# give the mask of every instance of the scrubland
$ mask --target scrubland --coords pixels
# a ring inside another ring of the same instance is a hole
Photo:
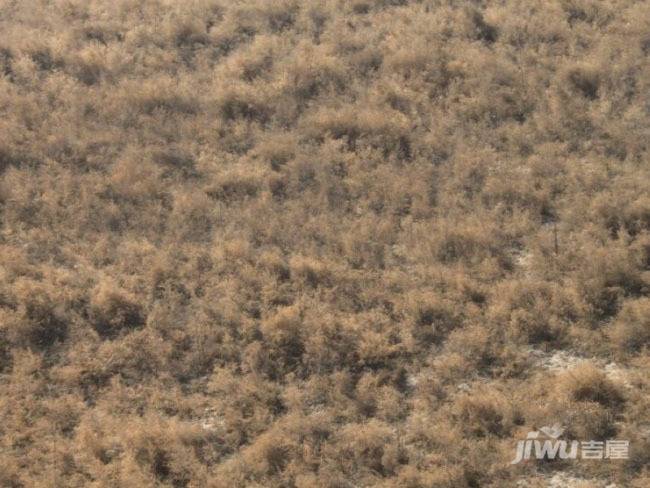
[[[568,476],[586,486],[650,487],[650,192],[650,3],[645,0],[353,0],[189,0],[0,0],[0,485],[8,487],[378,487],[437,488],[543,486],[553,476]],[[567,429],[565,437],[582,440],[629,439],[629,460],[531,461],[511,466],[516,442],[537,428],[558,423]]]

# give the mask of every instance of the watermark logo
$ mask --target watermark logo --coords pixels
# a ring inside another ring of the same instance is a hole
[[[536,431],[529,432],[526,439],[517,443],[515,457],[510,464],[517,464],[524,460],[535,459],[539,460],[546,459],[583,459],[629,459],[629,441],[612,439],[604,441],[593,441],[563,440],[559,439],[565,430],[562,426],[556,424],[550,427],[546,426]]]

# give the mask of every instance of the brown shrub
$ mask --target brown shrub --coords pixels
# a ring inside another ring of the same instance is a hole
[[[276,135],[270,135],[266,138],[258,143],[255,148],[255,154],[263,160],[268,162],[270,166],[274,171],[278,171],[281,167],[295,157],[297,150],[297,142],[291,134],[280,134]]]
[[[223,87],[217,97],[216,102],[222,117],[226,122],[232,122],[241,119],[251,122],[266,123],[272,115],[273,111],[273,107],[264,99],[259,89],[243,84],[231,84]]]
[[[62,342],[67,338],[70,326],[70,317],[67,313],[65,305],[60,294],[52,286],[25,280],[17,283],[15,287],[16,298],[18,305],[16,312],[11,314],[7,332],[8,336],[11,341],[20,345],[41,349],[45,349]]]
[[[497,289],[493,295],[492,305],[490,315],[493,321],[498,324],[507,324],[507,332],[513,339],[530,343],[547,342],[561,344],[566,340],[569,324],[573,320],[578,316],[578,311],[570,295],[560,288],[552,284],[539,281],[512,281]]]
[[[146,320],[144,312],[134,296],[116,285],[107,281],[103,281],[94,289],[91,297],[90,308],[93,327],[100,336],[105,339],[114,339],[124,332],[128,332],[143,326]]]
[[[191,88],[178,80],[170,77],[162,76],[141,83],[125,82],[121,83],[116,92],[116,99],[118,106],[125,106],[127,111],[135,109],[140,113],[152,116],[162,113],[169,113],[183,115],[195,114],[199,109],[199,101]]]
[[[461,324],[462,317],[450,301],[433,293],[413,293],[406,298],[405,308],[412,323],[412,333],[416,342],[424,346],[441,342],[448,334]]]
[[[625,301],[622,308],[609,332],[609,337],[620,351],[626,353],[637,353],[650,345],[650,299],[646,298],[641,298],[636,300]]]
[[[376,109],[367,109],[357,110],[352,107],[344,107],[340,109],[322,110],[310,117],[306,123],[306,133],[315,138],[322,138],[328,135],[336,139],[344,139],[350,148],[355,148],[358,142],[366,137],[371,146],[380,148],[387,152],[401,148],[399,144],[405,144],[408,139],[406,123],[401,112],[392,116]]]
[[[207,194],[182,191],[180,191],[173,195],[173,208],[168,220],[170,227],[170,231],[176,236],[179,241],[200,242],[205,242],[210,240],[212,236],[213,227],[218,218],[218,212],[215,210],[214,203]]]
[[[206,192],[209,197],[228,203],[232,203],[255,197],[261,189],[261,175],[241,169],[228,172],[218,176],[216,182]]]
[[[526,481],[539,486],[563,469],[586,479],[647,487],[648,294],[650,279],[647,116],[649,29],[647,2],[367,0],[343,1],[188,0],[55,1],[2,2],[0,45],[0,486],[313,487],[502,487]],[[630,439],[630,459],[604,463],[528,463],[508,468],[515,443],[538,425],[565,425],[569,439]],[[583,366],[554,374],[579,355],[606,365],[615,351],[619,358],[602,371]]]
[[[594,100],[598,98],[599,94],[600,79],[601,77],[597,68],[587,65],[580,65],[569,68],[564,74],[564,80],[571,90],[589,100]]]
[[[315,258],[309,258],[302,256],[293,256],[290,261],[289,266],[290,271],[293,278],[303,284],[313,288],[320,286],[328,286],[331,284],[333,277],[332,265],[321,261]]]
[[[265,361],[268,374],[274,377],[280,376],[297,368],[301,361],[304,348],[303,330],[301,326],[301,315],[297,305],[281,308],[274,316],[262,321],[260,329],[265,341],[265,348],[269,359]]]
[[[502,392],[481,390],[476,392],[460,395],[454,403],[454,412],[457,417],[461,427],[471,436],[484,437],[489,435],[504,436],[508,435],[513,425],[514,413],[512,406]]]
[[[630,296],[634,297],[640,295],[645,287],[645,281],[634,261],[634,257],[627,248],[620,246],[611,246],[607,248],[594,248],[590,246],[589,258],[585,260],[584,265],[577,273],[576,279],[578,290],[584,301],[589,315],[596,321],[611,318],[617,314],[625,297]]]
[[[342,473],[349,473],[357,470],[366,471],[373,471],[381,475],[385,476],[395,471],[400,462],[400,453],[396,445],[395,432],[389,425],[379,421],[373,420],[363,424],[350,424],[337,433],[338,441],[335,448],[338,452],[332,452],[331,455],[335,455],[341,465]]]
[[[616,408],[622,405],[625,400],[620,386],[611,381],[605,374],[591,364],[585,362],[566,372],[558,380],[558,387],[563,394],[570,400],[576,402],[592,402],[597,403],[607,408]]]
[[[289,95],[296,98],[299,103],[304,103],[325,91],[333,91],[342,90],[346,77],[346,67],[343,63],[324,48],[315,48],[310,43],[297,47],[294,55],[286,61],[287,65],[283,66],[285,90]]]

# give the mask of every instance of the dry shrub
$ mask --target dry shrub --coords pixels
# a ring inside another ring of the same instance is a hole
[[[577,307],[572,301],[571,296],[567,296],[563,289],[552,284],[539,281],[512,281],[500,288],[494,294],[493,304],[490,311],[491,319],[497,324],[507,324],[507,332],[513,339],[530,343],[547,342],[561,344],[566,338],[568,323],[578,315]]]
[[[376,370],[386,368],[391,364],[395,364],[403,353],[404,347],[401,343],[401,339],[395,330],[391,331],[384,317],[369,317],[374,321],[373,326],[376,330],[369,330],[364,334],[355,333],[360,337],[357,341],[356,355],[358,358],[358,363],[359,367],[368,367]],[[357,330],[361,328],[362,321],[357,326]]]
[[[376,89],[376,94],[377,98],[385,103],[393,109],[405,114],[409,115],[414,107],[421,98],[421,94],[404,85],[393,79],[380,82]],[[430,141],[421,141],[426,144]]]
[[[646,347],[650,345],[650,299],[646,298],[638,298],[640,299],[624,301],[622,308],[609,332],[609,336],[615,346],[623,353],[637,353],[641,351]]]
[[[124,332],[128,332],[143,326],[146,320],[144,312],[136,297],[108,280],[104,280],[94,289],[91,297],[90,308],[93,327],[103,339],[114,339]]]
[[[628,207],[624,211],[622,218],[626,229],[631,236],[636,236],[642,232],[646,231],[650,231],[650,196],[644,195],[630,202]]]
[[[624,183],[625,187],[616,194],[606,193],[601,194],[592,201],[592,210],[594,217],[602,221],[602,225],[607,229],[614,238],[628,234],[632,237],[637,237],[650,227],[650,202],[646,196],[636,197],[636,190],[637,182],[628,180]]]
[[[453,330],[445,343],[445,350],[450,353],[454,353],[464,356],[469,363],[472,370],[485,370],[493,366],[499,357],[499,352],[495,343],[495,338],[485,326],[477,325],[470,325],[469,327],[461,329]]]
[[[335,371],[343,364],[354,362],[359,339],[357,331],[327,311],[315,306],[311,317],[305,317],[305,327],[308,332],[305,338],[303,361],[305,365],[309,370],[324,374]]]
[[[28,44],[27,48],[27,52],[39,71],[43,71],[47,72],[52,71],[57,68],[61,68],[64,64],[63,61],[52,48],[53,46],[48,45],[39,40]]]
[[[297,47],[292,57],[286,60],[283,66],[283,81],[286,93],[296,98],[303,103],[318,96],[322,92],[341,90],[346,78],[346,66],[325,48],[306,44]]]
[[[580,22],[590,23],[599,22],[605,22],[610,15],[608,11],[611,6],[590,0],[563,0],[560,4],[566,16],[566,21],[572,26]]]
[[[557,383],[559,390],[569,401],[578,402],[591,402],[599,404],[606,408],[615,409],[621,406],[625,400],[621,387],[608,378],[603,372],[588,362],[584,362],[560,376]]]
[[[299,334],[301,321],[299,308],[295,306],[290,307],[285,307],[281,309],[271,318],[265,321],[261,324],[261,331],[271,344],[280,344],[291,339]]]
[[[650,481],[648,474],[646,469],[650,460],[650,442],[644,432],[644,428],[639,425],[632,424],[618,432],[617,438],[629,440],[630,444],[629,459],[624,465],[619,467],[620,471],[630,476],[639,475],[631,485],[634,488],[641,488]]]
[[[448,62],[448,57],[447,53],[434,43],[428,42],[420,38],[415,38],[410,46],[395,46],[395,50],[391,50],[385,57],[382,67],[382,71],[389,73],[398,73],[406,79],[411,79],[416,77],[421,78],[425,81],[433,84],[435,90],[444,90],[449,84],[451,77],[447,64]]]
[[[246,449],[244,455],[246,470],[251,473],[254,477],[270,477],[281,474],[287,467],[287,465],[294,456],[292,452],[294,446],[287,439],[283,439],[282,432],[278,429],[260,435],[251,446]]]
[[[205,23],[200,19],[190,15],[180,15],[182,16],[170,17],[164,25],[163,30],[170,41],[170,44],[178,48],[193,47],[197,45],[204,45],[210,43],[210,38],[207,32]]]
[[[160,192],[161,188],[157,177],[160,173],[160,169],[155,166],[143,155],[132,150],[125,152],[111,168],[109,181],[111,186],[110,187],[119,197],[134,200],[154,197]]]
[[[304,350],[304,332],[301,321],[301,314],[297,305],[280,308],[277,313],[260,324],[260,329],[264,339],[264,348],[269,358],[265,360],[267,373],[273,377],[281,376],[297,368],[301,361]]]
[[[217,55],[222,56],[228,55],[241,45],[251,40],[257,33],[263,29],[259,16],[253,9],[238,5],[237,8],[228,9],[224,14],[217,25],[213,25],[209,31],[210,42],[215,47]]]
[[[336,139],[344,139],[350,148],[355,148],[359,142],[367,138],[369,145],[382,149],[386,152],[395,151],[405,151],[405,146],[408,142],[407,125],[403,115],[399,112],[392,114],[370,108],[360,109],[348,106],[337,109],[328,109],[322,110],[310,117],[306,123],[306,134],[319,139],[330,136]]]
[[[332,264],[326,263],[315,258],[311,258],[302,256],[292,256],[289,265],[291,276],[300,283],[308,287],[315,288],[322,286],[330,286],[334,276]]]
[[[382,374],[365,373],[359,380],[356,386],[356,395],[355,397],[360,414],[366,417],[374,417],[389,422],[404,418],[407,412],[407,407],[401,401],[400,392],[396,387],[406,388],[404,384],[405,380],[398,375],[394,378],[389,378]]]
[[[501,62],[487,58],[477,68],[483,72],[480,85],[476,89],[464,102],[461,113],[471,121],[484,122],[493,127],[512,122],[523,124],[534,111],[535,107],[535,101],[526,80],[522,78],[521,73],[516,66],[506,62]]]
[[[14,57],[10,49],[6,48],[5,46],[0,49],[0,71],[3,76],[10,77],[12,72],[11,67],[11,63]]]
[[[488,7],[488,22],[498,28],[498,40],[508,45],[523,49],[527,46],[544,45],[548,50],[561,49],[570,35],[570,27],[563,22],[548,22],[548,19],[562,17],[562,12],[559,5],[538,1],[511,5],[506,8],[492,5]]]
[[[464,476],[462,468],[457,466],[447,466],[441,467],[435,466],[424,468],[420,470],[415,466],[409,465],[401,469],[395,481],[393,486],[397,487],[412,488],[425,488],[429,487],[444,488],[456,488],[464,485]]]
[[[643,233],[630,246],[632,253],[634,253],[639,268],[645,272],[650,271],[650,233]]]
[[[107,70],[107,58],[109,54],[109,50],[104,47],[98,46],[89,46],[80,52],[75,60],[69,64],[75,76],[84,84],[90,86],[95,85],[100,82]]]
[[[288,196],[288,183],[284,177],[278,175],[274,175],[269,178],[268,187],[270,192],[272,196],[276,201],[281,202],[285,200]]]
[[[154,163],[161,166],[167,170],[161,176],[167,176],[171,174],[180,174],[186,177],[196,174],[196,161],[192,152],[182,147],[173,146],[165,149],[155,149],[152,153],[151,157]]]
[[[155,116],[162,114],[190,115],[196,113],[200,107],[200,102],[196,95],[196,91],[186,84],[172,77],[162,75],[155,78],[148,79],[140,83],[125,81],[119,84],[115,91],[113,104],[119,107],[124,107],[124,111],[132,117],[136,117],[142,114],[150,116]]]
[[[502,437],[507,436],[512,428],[515,418],[515,410],[506,396],[498,391],[481,389],[467,394],[461,394],[454,402],[454,413],[461,427],[469,436],[483,437],[491,435]]]
[[[207,436],[198,426],[155,415],[148,415],[144,417],[131,417],[121,421],[108,413],[101,418],[89,417],[82,422],[76,437],[84,448],[77,455],[79,460],[90,467],[94,475],[105,482],[129,486],[133,483],[155,485],[186,486],[193,475],[202,480],[200,464],[197,454],[206,442]],[[126,424],[124,429],[113,430],[119,423]]]
[[[270,249],[260,254],[258,261],[258,265],[272,274],[278,282],[287,282],[291,277],[291,270],[286,259],[282,254],[279,249]]]
[[[436,258],[443,263],[452,263],[464,259],[471,260],[485,248],[481,244],[482,236],[468,229],[465,230],[459,229],[445,231],[439,243],[439,247],[436,254]]]
[[[59,290],[51,284],[40,283],[29,280],[21,280],[14,285],[15,298],[18,305],[15,313],[10,314],[10,319],[6,329],[9,340],[23,347],[31,347],[37,349],[46,349],[64,341],[69,333],[70,324],[63,297]]]
[[[404,308],[412,324],[412,335],[416,342],[426,347],[432,344],[440,343],[448,334],[461,324],[462,316],[451,301],[434,293],[412,293],[405,298]]]
[[[159,334],[148,328],[135,330],[124,336],[102,342],[97,351],[98,370],[94,372],[101,386],[103,376],[119,375],[127,384],[134,384],[149,379],[163,371],[168,371],[167,367],[171,353],[172,344],[163,341]]]
[[[218,214],[215,210],[214,202],[204,193],[180,191],[173,195],[173,206],[171,214],[169,218],[170,231],[174,234],[179,241],[200,242],[205,242],[210,240],[212,236],[213,226],[217,220]]]
[[[273,66],[279,56],[278,52],[282,50],[283,46],[277,37],[268,35],[257,35],[252,42],[227,58],[222,66],[219,66],[219,75],[226,79],[238,78],[246,82],[251,83],[259,79],[267,80],[271,79],[272,71]]]
[[[241,119],[250,122],[254,121],[262,124],[268,121],[273,113],[273,108],[268,102],[261,91],[261,87],[255,87],[241,83],[231,83],[220,88],[216,101],[222,118],[227,122],[231,122]]]
[[[20,467],[16,461],[10,458],[6,458],[1,460],[0,461],[0,483],[9,488],[19,488],[25,485],[23,482],[24,478],[21,474],[21,470]]]
[[[584,251],[588,257],[578,271],[575,279],[577,288],[586,309],[586,313],[596,322],[611,318],[617,314],[624,299],[641,295],[647,285],[634,261],[634,256],[627,248],[620,245],[613,245],[607,248],[596,247],[592,244],[589,249]]]
[[[485,276],[496,276],[512,268],[512,257],[507,253],[508,235],[502,235],[502,231],[496,228],[488,228],[484,225],[477,222],[481,218],[477,216],[467,221],[459,221],[454,225],[449,221],[442,221],[436,224],[421,227],[423,232],[425,228],[432,234],[427,244],[419,244],[429,253],[429,258],[436,262],[446,265],[485,266]]]
[[[555,89],[550,99],[552,112],[562,121],[555,130],[561,137],[573,141],[573,147],[579,147],[580,138],[592,133],[597,124],[591,112],[591,106],[598,103],[602,88],[604,73],[602,69],[597,63],[584,61],[574,64],[568,64],[558,70],[554,84]]]
[[[8,147],[4,145],[0,148],[0,174],[7,170],[11,166],[18,166],[20,163],[20,158]],[[4,197],[3,201],[7,199]]]
[[[268,136],[257,144],[254,150],[256,156],[269,164],[274,171],[279,171],[281,167],[295,157],[297,150],[297,143],[294,137],[290,134],[280,133],[282,134]]]
[[[548,189],[535,188],[533,184],[520,169],[514,168],[496,171],[486,177],[484,186],[482,190],[483,200],[488,205],[502,212],[513,214],[517,212],[522,212],[520,217],[522,227],[527,224],[524,212],[528,213],[532,219],[543,221],[548,218],[551,195]],[[557,171],[561,168],[553,168]]]
[[[499,34],[499,28],[486,20],[484,12],[475,7],[466,7],[463,11],[463,17],[462,17],[464,33],[474,40],[490,45],[497,41]]]
[[[182,437],[167,426],[154,426],[145,424],[139,430],[135,430],[128,442],[133,454],[134,461],[142,468],[150,471],[156,481],[169,483],[173,486],[186,486],[192,476],[191,468],[195,461],[192,445],[184,446]]]
[[[47,415],[51,418],[52,424],[63,436],[68,437],[72,436],[85,409],[85,403],[76,395],[70,394],[66,394],[57,398],[48,400],[44,406],[47,412]]]
[[[216,368],[210,378],[207,386],[209,393],[219,400],[211,402],[217,410],[217,415],[225,421],[226,432],[222,434],[222,439],[225,449],[233,451],[265,431],[277,416],[284,412],[280,389],[276,383],[266,380],[257,374],[237,374],[222,368]]]
[[[209,197],[229,204],[243,201],[254,197],[259,193],[262,186],[262,173],[259,171],[251,171],[246,168],[240,168],[228,171],[215,177],[216,182],[211,185],[206,192]]]
[[[361,424],[348,424],[336,434],[337,440],[335,446],[327,446],[327,450],[336,449],[336,452],[325,453],[335,456],[339,463],[343,473],[351,473],[357,471],[367,476],[374,472],[383,477],[395,472],[400,463],[400,453],[396,438],[396,432],[386,423],[375,420]]]
[[[555,419],[562,419],[562,423],[567,426],[566,437],[574,439],[603,440],[607,439],[618,438],[618,431],[616,417],[616,413],[604,406],[594,402],[581,402],[577,404],[563,405],[554,416]]]
[[[259,11],[268,24],[268,27],[272,32],[279,33],[294,26],[299,8],[299,4],[294,0],[282,0],[278,2],[265,3]]]
[[[550,391],[552,402],[547,414],[567,428],[566,434],[569,438],[584,439],[596,439],[600,440],[617,437],[621,415],[626,402],[626,397],[621,386],[608,378],[605,373],[590,363],[585,361],[558,375]]]
[[[378,216],[370,215],[359,221],[355,227],[350,229],[347,234],[341,237],[341,246],[345,260],[355,269],[384,269],[386,261],[387,247],[394,239],[395,228],[391,221],[382,221]]]
[[[579,463],[577,476],[646,487],[647,374],[650,204],[647,195],[647,107],[650,16],[645,2],[599,2],[591,0],[471,2],[382,0],[326,1],[125,0],[104,2],[26,0],[2,3],[0,42],[0,405],[0,486],[294,487],[496,487],[513,485],[538,467],[538,485],[569,464],[507,466],[514,446],[529,430],[559,421],[574,439],[630,439],[630,460],[613,463]],[[604,364],[617,351],[620,362],[604,373],[579,369],[554,376],[550,366],[574,353]]]
[[[601,74],[597,67],[590,65],[578,65],[567,68],[563,75],[563,82],[571,91],[589,100],[594,100],[598,98],[599,94],[599,89],[601,82]]]

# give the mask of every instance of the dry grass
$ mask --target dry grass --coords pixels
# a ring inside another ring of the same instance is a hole
[[[0,469],[0,485],[10,487],[85,486],[236,487],[512,487],[519,481],[568,470],[593,483],[640,487],[648,485],[648,352],[650,344],[650,223],[649,168],[650,18],[648,1],[556,0],[459,2],[430,0],[281,1],[241,0],[0,1]],[[577,439],[631,439],[631,459],[622,462],[510,464],[516,443],[530,431],[559,422]],[[551,372],[534,359],[559,352],[586,362]],[[625,380],[600,367],[613,361]]]

